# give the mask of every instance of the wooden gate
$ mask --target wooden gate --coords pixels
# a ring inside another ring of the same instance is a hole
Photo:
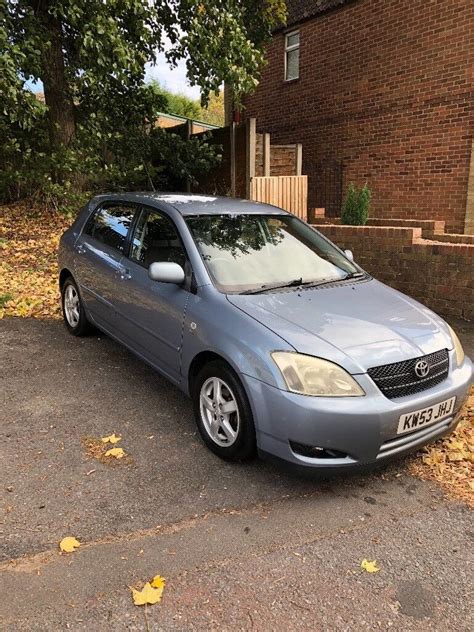
[[[255,177],[251,178],[250,187],[250,197],[252,200],[266,203],[274,205],[284,209],[294,214],[303,220],[307,220],[307,204],[308,184],[306,175],[302,176],[287,176]]]

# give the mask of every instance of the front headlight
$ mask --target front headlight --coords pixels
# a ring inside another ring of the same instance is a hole
[[[366,394],[352,376],[339,366],[326,360],[292,352],[272,352],[272,357],[280,370],[286,383],[288,390],[305,395],[331,397],[348,397],[362,396]]]
[[[461,343],[457,335],[452,328],[448,324],[448,326],[454,346],[456,357],[457,366],[461,366],[464,360],[465,354]]]

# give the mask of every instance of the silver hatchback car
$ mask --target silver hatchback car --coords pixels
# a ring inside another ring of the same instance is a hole
[[[244,460],[257,451],[299,466],[340,469],[382,461],[418,447],[453,430],[472,383],[472,365],[453,330],[442,319],[421,304],[375,280],[352,261],[351,252],[343,252],[305,222],[274,206],[227,198],[173,194],[133,193],[102,195],[91,200],[61,238],[59,253],[60,286],[65,324],[72,335],[84,335],[92,324],[119,341],[192,397],[198,430],[209,449],[225,459]]]

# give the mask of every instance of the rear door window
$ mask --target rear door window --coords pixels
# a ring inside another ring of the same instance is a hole
[[[136,211],[135,207],[130,205],[116,204],[105,204],[96,212],[87,226],[85,232],[96,240],[113,248],[121,252],[124,251],[128,233]]]

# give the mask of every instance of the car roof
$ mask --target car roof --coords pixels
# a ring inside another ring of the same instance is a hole
[[[132,192],[126,193],[105,194],[97,196],[96,201],[128,201],[151,206],[172,207],[184,216],[191,215],[256,214],[288,215],[287,211],[272,205],[243,199],[220,196],[159,192]]]

